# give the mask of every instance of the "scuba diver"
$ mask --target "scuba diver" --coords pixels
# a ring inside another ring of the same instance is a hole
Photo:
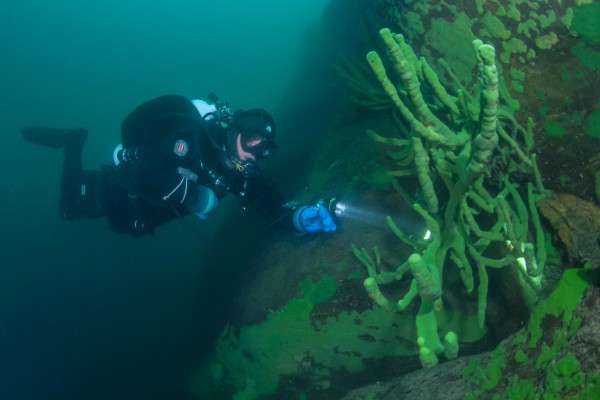
[[[219,101],[215,94],[210,94],[207,101],[189,99],[176,95],[165,95],[146,102],[134,109],[123,121],[121,127],[121,143],[114,151],[114,166],[102,166],[99,171],[82,170],[82,151],[88,135],[87,129],[64,129],[37,127],[22,129],[21,134],[27,141],[40,145],[64,150],[64,159],[60,189],[59,214],[67,220],[106,217],[112,230],[137,236],[152,234],[157,226],[192,213],[203,219],[216,210],[219,201],[229,192],[241,199],[243,206],[250,205],[273,225],[301,232],[336,231],[336,225],[326,204],[321,201],[314,205],[300,205],[286,201],[269,183],[260,171],[257,161],[271,156],[275,149],[275,127],[272,117],[263,109],[240,110],[232,112],[227,102]]]

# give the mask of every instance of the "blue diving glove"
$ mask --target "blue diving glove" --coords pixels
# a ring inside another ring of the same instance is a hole
[[[319,202],[315,205],[311,206],[304,206],[300,207],[295,211],[293,221],[294,225],[298,231],[302,233],[311,232],[316,232],[322,230],[327,232],[336,230],[336,225],[331,215],[326,206]]]

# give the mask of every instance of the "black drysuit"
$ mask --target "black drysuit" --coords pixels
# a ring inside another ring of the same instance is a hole
[[[99,171],[81,171],[81,152],[72,152],[65,148],[65,162],[61,187],[61,214],[68,219],[106,216],[113,231],[139,236],[153,232],[156,227],[181,216],[189,214],[193,204],[197,203],[210,189],[219,200],[229,193],[239,196],[244,203],[254,208],[270,222],[279,226],[292,228],[292,210],[284,205],[285,201],[271,186],[256,168],[251,171],[237,169],[226,161],[226,132],[214,119],[204,120],[192,102],[182,96],[168,95],[153,99],[139,106],[126,117],[121,126],[122,144],[129,154],[129,160],[116,166],[104,167]],[[196,181],[188,178],[197,176]]]

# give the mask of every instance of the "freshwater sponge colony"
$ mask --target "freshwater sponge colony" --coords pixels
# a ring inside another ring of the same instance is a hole
[[[397,147],[398,151],[392,154],[399,168],[389,172],[395,187],[424,219],[431,233],[428,239],[415,238],[403,233],[389,217],[389,225],[399,239],[413,248],[413,255],[394,272],[381,271],[365,249],[354,248],[354,253],[368,269],[369,277],[365,282],[366,290],[378,304],[392,311],[404,311],[418,293],[421,299],[416,325],[422,365],[429,366],[437,364],[436,354],[446,353],[447,357],[456,356],[457,346],[455,332],[448,332],[444,344],[438,335],[438,322],[444,313],[442,276],[444,268],[458,268],[464,287],[471,293],[477,285],[479,327],[484,328],[488,285],[487,268],[517,267],[524,294],[533,303],[538,295],[546,257],[543,233],[535,204],[544,191],[536,165],[535,155],[530,153],[533,144],[530,121],[527,129],[517,123],[510,108],[501,100],[494,47],[476,39],[473,44],[478,63],[478,81],[471,95],[456,79],[447,88],[441,84],[438,76],[424,58],[419,59],[401,35],[382,29],[380,35],[386,47],[393,73],[388,73],[381,57],[375,52],[368,52],[367,59],[373,71],[398,112],[398,126],[401,137],[389,138],[369,131],[375,140]],[[391,302],[379,291],[379,286],[399,280],[409,271],[414,276],[409,291],[397,302]],[[396,177],[411,176],[417,177],[418,189],[413,193],[402,187]],[[530,177],[530,182],[515,184],[513,176],[517,174]],[[389,76],[398,76],[399,82],[394,84]]]
[[[600,70],[600,54],[597,47],[600,42],[600,2],[592,0],[480,0],[469,2],[450,2],[442,0],[380,0],[374,2],[373,8],[384,26],[392,26],[404,35],[417,53],[430,59],[443,57],[451,65],[459,81],[469,83],[475,59],[472,53],[462,51],[462,47],[455,44],[472,40],[476,37],[491,43],[496,49],[498,66],[501,72],[500,81],[504,81],[514,94],[513,109],[523,105],[524,112],[539,122],[535,134],[539,139],[540,155],[544,153],[545,138],[538,136],[544,134],[558,145],[571,144],[573,136],[583,132],[589,139],[574,141],[580,145],[572,151],[578,156],[563,159],[555,154],[550,160],[540,159],[540,165],[547,174],[547,184],[552,188],[564,191],[593,194],[589,187],[592,176],[574,183],[573,175],[568,189],[560,182],[552,184],[553,174],[549,170],[582,160],[582,168],[597,152],[598,144],[597,140],[600,136],[598,74]],[[569,141],[559,142],[562,136],[570,136]],[[570,148],[578,145],[565,145]]]

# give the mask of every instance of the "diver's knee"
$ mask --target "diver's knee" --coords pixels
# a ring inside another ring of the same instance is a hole
[[[63,187],[59,204],[59,213],[62,218],[69,220],[85,218],[94,218],[106,215],[106,213],[103,196],[104,186],[104,175],[102,171],[82,171],[80,175],[67,187]]]

